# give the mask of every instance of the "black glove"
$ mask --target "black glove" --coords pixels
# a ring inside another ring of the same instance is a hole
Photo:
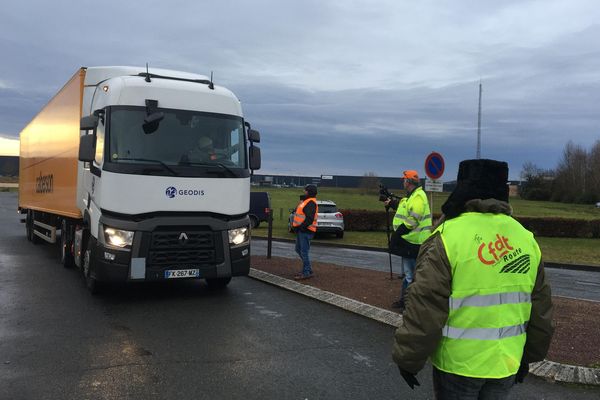
[[[515,376],[515,383],[522,383],[529,372],[529,364],[523,361],[522,360],[519,368]]]
[[[401,375],[402,377],[406,382],[410,388],[414,390],[415,385],[416,386],[420,386],[420,384],[416,377],[416,375],[404,370],[400,367],[398,367]]]

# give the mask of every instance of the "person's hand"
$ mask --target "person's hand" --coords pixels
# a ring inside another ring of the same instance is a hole
[[[521,363],[515,377],[515,383],[522,383],[529,372],[529,364],[523,361],[521,361]]]
[[[387,207],[389,207],[390,203],[391,203],[391,199],[389,197],[388,199],[384,201],[384,205]]]
[[[410,388],[414,390],[415,385],[416,386],[420,386],[420,384],[416,377],[416,375],[404,370],[400,367],[398,367],[401,375]]]

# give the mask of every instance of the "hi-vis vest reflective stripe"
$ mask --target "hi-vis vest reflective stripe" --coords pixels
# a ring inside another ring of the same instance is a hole
[[[432,223],[429,205],[426,194],[421,187],[417,187],[409,197],[401,200],[398,206],[397,211],[393,219],[393,227],[395,231],[402,224],[406,225],[411,231],[401,237],[412,244],[421,244],[431,235]],[[413,210],[423,210],[421,215]]]
[[[294,227],[299,227],[304,221],[306,217],[304,213],[304,207],[311,201],[315,203],[315,213],[314,218],[312,224],[308,226],[308,229],[313,232],[316,232],[317,228],[317,222],[318,206],[316,202],[316,199],[311,197],[305,200],[298,205],[294,214],[292,225]]]
[[[449,302],[449,315],[446,325],[442,330],[442,338],[432,358],[433,365],[442,371],[464,376],[480,378],[501,378],[516,374],[519,367],[526,338],[526,330],[531,310],[531,293],[533,289],[541,256],[539,248],[531,233],[525,229],[514,219],[504,214],[465,213],[448,221],[438,228],[451,266],[452,280],[452,290]]]

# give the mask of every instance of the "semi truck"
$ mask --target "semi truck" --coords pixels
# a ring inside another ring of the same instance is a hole
[[[163,69],[113,66],[113,67],[81,67],[20,133],[20,145],[18,213],[23,214],[27,239],[33,243],[47,242],[57,244],[60,261],[65,267],[78,267],[88,289],[95,294],[110,282],[165,281],[176,279],[205,279],[210,287],[225,287],[233,276],[248,275],[250,263],[250,221],[249,217],[250,175],[261,165],[260,134],[244,120],[240,101],[232,92],[203,75]]]

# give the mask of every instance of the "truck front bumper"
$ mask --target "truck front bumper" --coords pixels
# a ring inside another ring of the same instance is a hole
[[[210,217],[159,217],[147,219],[140,222],[123,220],[102,216],[100,222],[106,226],[135,232],[131,248],[126,250],[114,248],[96,241],[95,249],[95,278],[100,281],[109,282],[148,281],[165,281],[165,270],[199,269],[199,278],[218,278],[248,275],[250,266],[250,241],[234,247],[230,245],[228,230],[248,225],[249,221],[247,217],[234,221],[224,221]]]

